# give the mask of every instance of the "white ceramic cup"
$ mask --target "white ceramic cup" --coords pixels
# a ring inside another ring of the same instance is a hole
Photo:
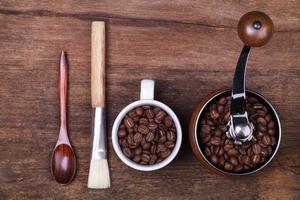
[[[182,141],[182,131],[180,123],[175,113],[165,104],[158,101],[154,100],[154,80],[145,79],[141,81],[141,85],[140,100],[134,102],[125,107],[119,114],[116,119],[113,125],[112,134],[112,141],[114,149],[119,158],[127,165],[132,168],[142,171],[151,171],[159,169],[167,165],[175,158],[179,151]],[[172,118],[174,123],[176,127],[176,143],[174,148],[169,156],[160,162],[152,165],[143,165],[136,163],[128,158],[124,155],[118,141],[118,130],[121,123],[127,113],[133,109],[140,106],[144,106],[145,105],[149,105],[156,106],[167,112],[170,117]]]

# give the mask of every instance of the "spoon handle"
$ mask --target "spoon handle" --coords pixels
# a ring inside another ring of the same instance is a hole
[[[61,129],[65,129],[66,131],[66,113],[67,95],[67,65],[65,53],[64,51],[61,52],[60,65],[60,70],[59,85],[59,89],[60,107],[60,117]]]

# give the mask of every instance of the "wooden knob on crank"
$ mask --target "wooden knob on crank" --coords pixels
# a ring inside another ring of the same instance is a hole
[[[253,11],[247,13],[243,15],[239,21],[238,26],[238,34],[241,40],[246,44],[252,47],[259,47],[265,45],[271,38],[273,34],[273,23],[269,16],[262,12],[257,11]]]

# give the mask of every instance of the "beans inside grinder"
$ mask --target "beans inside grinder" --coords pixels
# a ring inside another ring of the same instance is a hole
[[[137,163],[144,165],[151,165],[160,162],[169,156],[175,146],[176,140],[176,128],[174,123],[171,117],[165,111],[158,107],[150,106],[141,106],[134,109],[127,113],[118,129],[118,140],[124,154],[128,158]]]
[[[201,122],[201,126],[200,135],[202,144],[204,144],[204,153],[205,155],[211,163],[227,171],[231,171],[238,172],[256,167],[265,161],[269,155],[271,155],[273,151],[273,147],[276,143],[276,125],[271,115],[265,106],[259,102],[256,98],[252,97],[247,98],[246,103],[246,109],[248,113],[250,122],[254,125],[255,128],[252,140],[241,145],[234,144],[234,140],[225,136],[228,129],[227,123],[230,119],[231,96],[221,97],[216,103],[212,103],[209,108]]]

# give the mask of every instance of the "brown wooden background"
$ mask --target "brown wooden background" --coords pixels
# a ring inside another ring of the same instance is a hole
[[[171,1],[153,0],[98,1],[94,0],[80,1],[51,1],[47,0],[35,1],[0,1],[0,199],[170,199],[175,200],[192,199],[300,199],[300,91],[300,2],[295,0],[237,1],[193,1],[175,0]],[[278,154],[268,167],[254,175],[242,177],[223,177],[211,173],[196,161],[189,146],[187,138],[187,125],[192,109],[201,98],[212,90],[231,85],[234,69],[243,44],[237,36],[236,25],[242,14],[252,10],[260,10],[270,15],[275,25],[275,33],[270,43],[261,48],[254,49],[251,53],[247,77],[247,86],[265,95],[276,107],[282,120],[283,134],[282,141]],[[156,79],[156,99],[166,103],[171,106],[178,115],[183,125],[184,143],[176,160],[162,170],[147,173],[133,170],[124,165],[117,157],[109,139],[109,161],[111,169],[112,187],[108,190],[90,190],[86,189],[90,151],[91,112],[90,105],[90,28],[92,20],[103,20],[107,22],[107,81],[108,133],[117,114],[124,106],[138,98],[140,80],[144,78]],[[75,180],[69,186],[59,186],[52,179],[49,169],[49,159],[58,135],[58,102],[57,95],[58,60],[61,49],[68,51],[70,68],[69,73],[69,134],[78,157],[78,170]]]

